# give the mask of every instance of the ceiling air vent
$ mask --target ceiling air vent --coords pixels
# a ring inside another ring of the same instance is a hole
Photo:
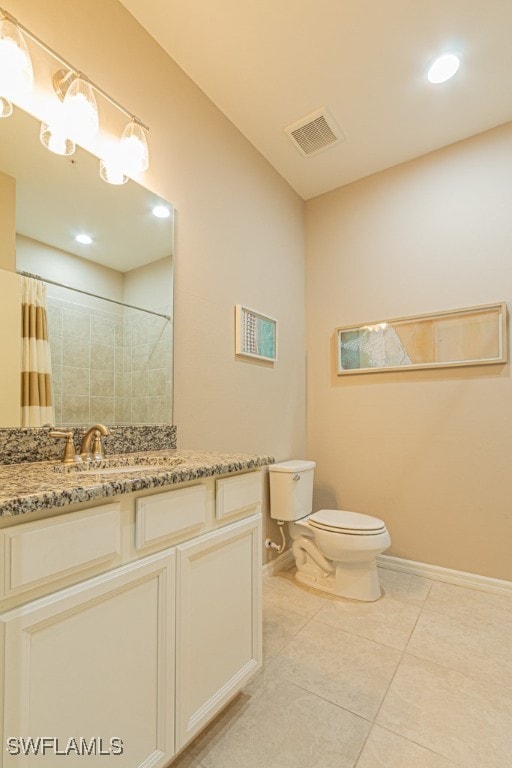
[[[316,111],[306,116],[300,120],[284,128],[294,145],[296,146],[303,156],[310,156],[320,151],[336,144],[344,140],[343,133],[328,110],[324,108]]]

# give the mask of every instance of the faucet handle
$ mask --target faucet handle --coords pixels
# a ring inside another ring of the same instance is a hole
[[[73,437],[73,431],[66,431],[53,429],[48,432],[50,437],[66,439],[66,442],[62,459],[62,463],[69,464],[74,463],[78,460],[77,457]]]

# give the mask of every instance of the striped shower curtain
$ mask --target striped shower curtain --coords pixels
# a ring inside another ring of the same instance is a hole
[[[54,423],[54,409],[52,403],[51,380],[51,368],[46,305],[46,286],[40,281],[23,276],[22,281],[22,357],[21,380],[21,427],[35,427]]]

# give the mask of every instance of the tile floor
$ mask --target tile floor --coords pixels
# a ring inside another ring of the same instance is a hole
[[[171,768],[512,768],[512,598],[432,581],[382,568],[380,574],[384,595],[377,603],[365,604],[318,594],[296,583],[291,570],[264,578],[264,667],[261,673],[174,762]]]

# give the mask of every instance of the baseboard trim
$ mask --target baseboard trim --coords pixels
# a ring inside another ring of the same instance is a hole
[[[380,555],[377,559],[378,566],[387,569],[401,572],[433,580],[470,588],[501,595],[512,597],[512,581],[502,580],[477,574],[456,570],[388,555]],[[293,564],[294,560],[293,551],[289,549],[263,565],[263,575],[272,575],[282,570],[288,570]]]
[[[276,572],[290,568],[294,561],[293,553],[291,549],[288,549],[265,564],[263,566],[263,575],[272,575]]]
[[[380,555],[377,559],[378,566],[384,568],[451,584],[512,597],[512,582],[442,567],[404,559],[388,555]]]

